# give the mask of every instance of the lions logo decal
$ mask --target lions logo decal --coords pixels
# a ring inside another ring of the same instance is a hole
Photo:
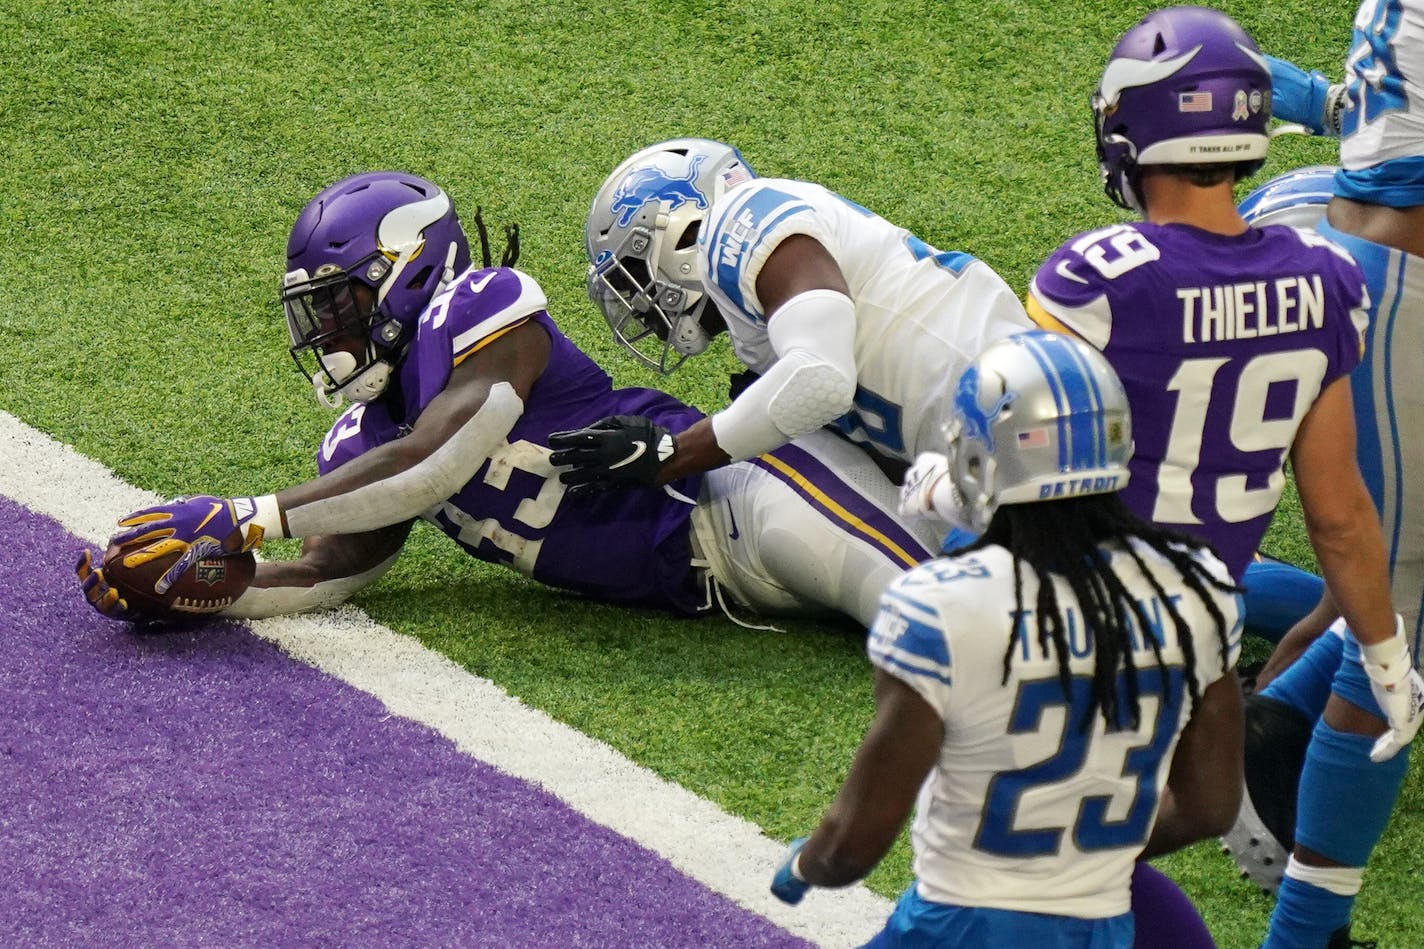
[[[690,201],[703,211],[709,207],[709,199],[693,184],[706,157],[698,154],[692,160],[685,177],[674,177],[657,167],[645,167],[632,172],[621,183],[613,196],[612,211],[617,217],[617,226],[625,227],[645,204],[653,200],[670,202],[669,210],[674,210]]]
[[[980,378],[978,368],[971,365],[963,374],[959,382],[955,398],[955,406],[962,418],[964,434],[982,442],[988,451],[993,452],[995,448],[991,427],[993,422],[1017,397],[1014,392],[1005,392],[987,412],[981,407],[979,401]]]

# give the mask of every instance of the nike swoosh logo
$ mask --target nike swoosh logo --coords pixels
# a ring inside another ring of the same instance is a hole
[[[647,448],[646,443],[639,442],[631,453],[625,458],[618,462],[608,466],[609,470],[620,468],[632,463],[642,456],[645,452]]]
[[[224,505],[221,503],[215,503],[211,504],[211,509],[208,515],[199,523],[195,529],[195,533],[202,530],[205,525],[223,509]]]
[[[1075,273],[1071,270],[1069,261],[1062,260],[1056,265],[1055,270],[1058,275],[1066,279],[1085,285],[1089,282]]]
[[[470,288],[471,292],[476,294],[482,291],[497,275],[497,271],[491,271],[480,279],[471,283]]]
[[[727,503],[729,520],[731,525],[731,529],[729,533],[729,539],[734,540],[739,539],[740,532],[736,524],[734,513],[730,500],[725,503]]]

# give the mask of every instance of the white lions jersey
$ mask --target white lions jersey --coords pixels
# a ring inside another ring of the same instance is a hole
[[[844,434],[889,456],[909,461],[922,451],[943,449],[942,427],[960,370],[992,341],[1033,327],[1015,293],[990,267],[965,252],[941,252],[897,226],[817,184],[783,179],[754,179],[731,189],[715,203],[699,236],[699,268],[704,285],[726,319],[735,353],[749,368],[762,373],[778,358],[768,338],[765,314],[756,293],[756,281],[768,257],[786,237],[804,233],[821,243],[837,262],[847,282],[857,324],[854,348],[858,384],[853,409],[835,423]]]
[[[1028,614],[1010,639],[1015,603],[1013,557],[998,546],[921,565],[890,584],[869,635],[868,653],[875,666],[909,685],[940,714],[946,727],[941,754],[920,792],[911,831],[919,896],[937,903],[1097,919],[1129,912],[1132,869],[1153,824],[1176,744],[1192,710],[1184,679],[1184,653],[1174,621],[1130,556],[1119,548],[1109,563],[1151,619],[1153,629],[1133,632],[1141,725],[1108,732],[1100,711],[1080,730],[1090,699],[1095,658],[1093,644],[1070,586],[1054,580],[1070,653],[1070,695],[1064,696],[1055,647],[1040,648],[1034,611],[1039,584],[1031,568],[1024,567],[1022,600]],[[1195,675],[1201,691],[1224,674],[1216,623],[1170,563],[1136,540],[1134,547],[1191,629]],[[1237,595],[1212,590],[1210,594],[1226,620],[1227,667],[1234,665],[1239,651],[1242,606]],[[1220,581],[1231,582],[1225,566],[1207,551],[1197,557]],[[1159,667],[1147,635],[1160,641],[1165,669]],[[1126,672],[1118,673],[1117,687],[1125,705]],[[1004,682],[1006,650],[1011,664]]]
[[[1424,157],[1424,3],[1419,0],[1365,0],[1357,10],[1350,52],[1346,61],[1348,105],[1341,117],[1341,163],[1345,169],[1353,171],[1371,167],[1391,159]]]

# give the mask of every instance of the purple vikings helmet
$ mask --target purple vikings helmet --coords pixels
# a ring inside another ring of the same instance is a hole
[[[1125,33],[1114,48],[1092,101],[1099,163],[1107,195],[1120,206],[1143,213],[1137,182],[1140,165],[1237,163],[1237,180],[1258,171],[1266,156],[1271,99],[1271,79],[1267,61],[1249,35],[1232,18],[1217,10],[1193,6],[1173,6],[1151,13]]]
[[[671,373],[689,356],[703,352],[718,327],[703,326],[703,315],[719,319],[706,295],[697,267],[697,237],[713,203],[728,189],[755,176],[736,148],[708,139],[684,138],[663,142],[641,150],[620,164],[606,179],[591,204],[586,223],[586,248],[590,264],[587,276],[587,294],[604,315],[617,340],[642,363],[662,373]]]
[[[1275,224],[1283,224],[1297,227],[1312,228],[1324,217],[1326,206],[1334,193],[1334,180],[1338,167],[1329,165],[1316,165],[1296,169],[1277,176],[1262,184],[1245,197],[1238,206],[1238,210],[1249,225],[1260,227]]]
[[[312,381],[319,400],[335,407],[343,395],[357,402],[370,402],[385,390],[393,367],[412,338],[419,317],[432,298],[471,263],[467,239],[449,196],[431,181],[404,172],[382,171],[354,175],[329,186],[310,200],[299,215],[289,237],[282,300],[291,336],[291,351],[302,373]],[[327,346],[354,338],[365,339],[364,354],[359,358],[343,350],[326,351]]]

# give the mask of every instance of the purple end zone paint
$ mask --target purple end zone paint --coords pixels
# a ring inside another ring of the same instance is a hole
[[[139,638],[85,606],[70,570],[81,543],[54,524],[0,497],[9,550],[25,554],[0,569],[0,945],[367,945],[743,947],[807,945],[679,873],[653,853],[572,811],[551,795],[456,751],[452,743],[422,725],[389,715],[379,701],[285,655],[236,624],[213,622],[185,632]]]

